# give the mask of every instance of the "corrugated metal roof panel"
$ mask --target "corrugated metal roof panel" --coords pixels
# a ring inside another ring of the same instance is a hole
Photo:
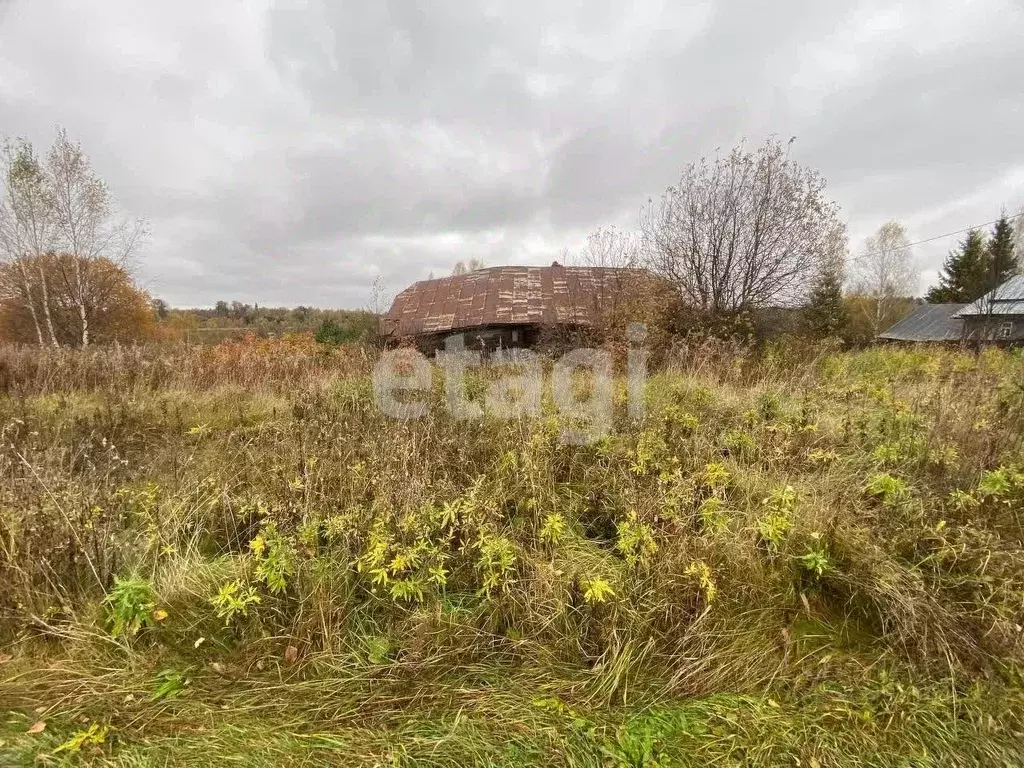
[[[1015,301],[997,301],[978,303],[972,304],[959,313],[957,317],[996,315],[1024,315],[1024,301],[1017,300]]]
[[[478,270],[467,274],[418,282],[399,293],[382,323],[386,334],[397,336],[411,336],[488,325],[513,325],[563,323],[586,325],[592,322],[599,306],[621,290],[624,277],[634,271],[599,267],[567,267],[553,265],[548,267],[497,267]]]
[[[1010,279],[998,287],[995,291],[995,299],[999,301],[1024,301],[1024,275],[1019,275]]]
[[[1024,315],[1024,275],[1018,275],[1010,279],[968,306],[959,313],[959,317],[986,315]]]
[[[902,341],[959,341],[963,336],[964,321],[953,316],[967,305],[951,304],[925,304],[918,307],[908,316],[879,335],[883,339]]]

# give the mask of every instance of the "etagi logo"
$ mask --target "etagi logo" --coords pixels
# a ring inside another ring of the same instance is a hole
[[[523,349],[500,349],[490,356],[489,365],[509,367],[489,382],[482,401],[466,398],[466,370],[483,364],[481,351],[465,349],[460,337],[451,337],[446,343],[444,351],[437,354],[435,364],[442,370],[446,410],[454,418],[466,420],[487,417],[505,419],[539,416],[546,382],[541,359],[535,352]],[[607,433],[613,421],[613,369],[611,353],[592,348],[578,348],[568,352],[556,361],[549,377],[552,399],[565,425],[560,432],[560,441],[570,444],[586,444]],[[410,348],[386,351],[374,367],[373,384],[376,405],[389,417],[406,420],[423,418],[428,412],[428,404],[412,393],[430,391],[432,384],[432,366],[424,355]],[[626,379],[629,416],[636,420],[644,414],[644,387],[647,375],[648,353],[642,346],[646,336],[646,326],[640,322],[627,325],[628,350]],[[587,386],[576,386],[584,380]]]

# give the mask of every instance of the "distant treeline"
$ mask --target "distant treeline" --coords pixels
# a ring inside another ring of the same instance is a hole
[[[267,307],[235,301],[220,301],[212,308],[194,308],[172,309],[159,300],[155,304],[159,324],[164,338],[206,343],[213,343],[247,334],[262,336],[277,336],[289,333],[312,333],[323,343],[365,343],[374,341],[377,328],[377,316],[370,311],[358,310],[323,309],[303,306],[293,308]]]

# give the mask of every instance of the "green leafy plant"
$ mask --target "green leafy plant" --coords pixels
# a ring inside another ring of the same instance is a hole
[[[295,549],[293,543],[278,532],[276,526],[271,522],[250,544],[250,549],[258,562],[255,571],[256,578],[264,583],[271,592],[277,594],[284,592],[295,569]]]
[[[793,487],[789,485],[773,489],[768,496],[761,503],[767,512],[757,522],[757,529],[762,541],[766,543],[770,551],[776,551],[780,549],[793,526],[792,515],[796,508],[798,495]]]
[[[782,403],[780,398],[776,393],[766,392],[759,397],[758,404],[758,413],[761,419],[768,423],[778,420],[782,413]]]
[[[908,458],[905,453],[903,444],[895,442],[886,442],[878,445],[873,449],[871,456],[874,462],[884,465],[890,465],[898,463]]]
[[[550,545],[555,545],[561,540],[567,529],[567,525],[563,516],[559,513],[551,513],[546,516],[539,532],[540,539]]]
[[[826,548],[820,541],[819,534],[813,534],[814,543],[802,554],[797,557],[797,561],[804,570],[814,575],[815,578],[820,578],[833,567]]]
[[[362,643],[365,650],[366,659],[370,664],[379,665],[386,663],[392,650],[392,646],[390,641],[386,636],[372,635],[368,635],[363,638]]]
[[[1001,466],[994,470],[984,472],[978,484],[977,495],[981,498],[1004,502],[1024,488],[1024,474],[1005,466]]]
[[[676,404],[669,404],[665,409],[663,415],[667,423],[675,425],[682,434],[690,435],[696,432],[699,426],[699,421],[695,416],[688,412],[684,411],[681,407]]]
[[[604,764],[613,768],[660,768],[669,764],[661,762],[661,743],[656,734],[646,729],[628,725],[617,729],[613,738],[605,739],[601,744],[601,751],[605,758]]]
[[[114,586],[104,600],[108,622],[111,627],[111,634],[116,637],[121,636],[134,637],[145,627],[152,627],[156,621],[155,612],[155,598],[152,586],[148,580],[138,577],[123,578],[117,577]]]
[[[792,522],[788,516],[781,514],[771,513],[758,520],[757,526],[761,539],[768,544],[769,549],[775,551],[781,547],[792,527]]]
[[[481,572],[482,580],[481,592],[490,595],[507,590],[513,581],[514,568],[516,561],[515,546],[511,540],[503,536],[482,533],[477,542],[479,557],[475,567]]]
[[[625,518],[617,523],[617,530],[616,549],[620,552],[631,567],[649,565],[651,557],[659,548],[655,540],[652,528],[646,523],[639,521],[635,510],[631,510]]]
[[[876,473],[870,477],[864,487],[865,494],[880,499],[886,507],[895,507],[910,499],[910,488],[906,482],[888,473]]]
[[[813,449],[807,453],[807,459],[810,464],[817,466],[827,465],[837,461],[839,457],[836,451],[829,449]]]
[[[188,679],[183,672],[172,669],[164,669],[157,673],[155,680],[155,689],[151,697],[151,701],[156,701],[172,699],[179,697],[184,691],[189,682]]]
[[[710,534],[718,534],[724,532],[728,527],[730,517],[725,508],[725,502],[717,497],[709,497],[701,502],[697,511],[703,530]]]
[[[688,576],[692,577],[703,594],[706,604],[710,605],[714,600],[718,591],[710,566],[704,560],[698,560],[690,563],[685,572]]]
[[[713,490],[721,490],[728,486],[731,481],[731,476],[729,472],[722,463],[712,462],[705,466],[701,476],[701,481],[704,486]]]
[[[248,610],[251,605],[260,603],[260,597],[252,586],[244,584],[241,580],[234,580],[224,584],[210,600],[211,605],[215,608],[218,618],[224,619],[225,626],[229,625],[239,616],[244,617],[248,615]]]
[[[723,436],[722,441],[726,449],[732,454],[740,456],[748,456],[754,453],[756,447],[756,443],[753,437],[747,432],[741,429],[728,430]]]
[[[604,603],[615,594],[613,589],[609,583],[603,578],[593,578],[584,583],[584,591],[583,596],[586,603],[593,604]]]
[[[77,754],[87,747],[98,747],[104,745],[109,732],[108,726],[96,723],[92,723],[86,730],[76,732],[67,740],[53,750],[53,754],[65,753]]]
[[[762,503],[764,507],[780,515],[789,515],[795,511],[799,498],[797,493],[792,486],[788,485],[787,486],[776,488],[771,491],[768,497],[764,499]]]
[[[450,553],[444,543],[451,529],[468,510],[459,504],[428,505],[404,516],[399,522],[400,531],[394,531],[383,518],[377,518],[372,527],[363,553],[355,562],[357,572],[368,574],[373,589],[386,588],[393,601],[421,603],[447,584]],[[440,536],[442,541],[434,541],[434,536]]]
[[[651,430],[645,430],[639,435],[636,446],[632,454],[631,471],[637,475],[645,475],[661,462],[667,452],[667,446],[661,435]]]
[[[314,333],[314,339],[317,343],[328,347],[332,347],[357,341],[365,330],[350,322],[339,323],[330,318],[325,318]]]
[[[409,577],[392,580],[389,588],[391,596],[395,601],[418,602],[423,602],[426,597],[428,584],[423,580],[414,575]]]
[[[978,507],[980,503],[978,499],[970,493],[961,489],[955,489],[948,494],[947,499],[947,503],[954,509],[960,512],[967,512]]]
[[[928,453],[928,462],[932,465],[939,468],[948,469],[956,468],[960,460],[960,453],[958,448],[954,445],[941,445],[931,449]]]

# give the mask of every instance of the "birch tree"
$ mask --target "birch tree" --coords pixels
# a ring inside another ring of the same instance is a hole
[[[92,266],[98,259],[103,258],[127,271],[145,228],[141,220],[133,222],[116,219],[114,210],[113,199],[107,186],[95,172],[80,145],[69,140],[65,130],[58,129],[57,137],[48,155],[45,170],[51,213],[53,217],[56,251],[73,254],[76,258],[59,261],[66,270],[60,273],[70,293],[75,299],[80,325],[79,345],[86,348],[90,342],[90,316],[95,307],[90,306]]]
[[[0,257],[10,263],[19,279],[16,289],[29,310],[40,346],[48,343],[54,346],[58,344],[52,318],[47,276],[40,266],[40,258],[52,243],[55,230],[53,213],[47,181],[41,164],[30,142],[23,140],[7,140],[3,146],[2,168],[5,197],[0,201]],[[40,316],[45,320],[45,335]]]
[[[619,229],[615,227],[601,227],[589,234],[583,247],[571,256],[572,263],[582,266],[604,268],[635,268],[639,265],[640,253],[640,240],[636,233]]]
[[[918,289],[919,274],[904,225],[896,221],[889,221],[882,225],[876,234],[867,239],[862,250],[852,264],[852,285],[854,293],[871,301],[862,304],[871,315],[870,319],[874,335],[879,334],[892,319],[894,309],[901,304],[900,300],[914,295]]]
[[[2,165],[4,198],[0,202],[0,255],[18,277],[18,285],[6,287],[8,302],[13,298],[23,301],[32,320],[38,344],[57,346],[66,333],[55,330],[53,293],[57,289],[63,301],[72,296],[78,327],[75,337],[76,346],[87,347],[92,339],[91,327],[93,314],[104,309],[96,303],[96,296],[103,293],[92,287],[94,266],[100,259],[130,272],[130,262],[144,232],[144,222],[118,219],[109,189],[96,173],[80,145],[70,140],[65,130],[60,129],[44,162],[37,155],[31,143],[23,139],[7,140],[3,146]],[[44,269],[47,264],[56,265],[56,269]]]

